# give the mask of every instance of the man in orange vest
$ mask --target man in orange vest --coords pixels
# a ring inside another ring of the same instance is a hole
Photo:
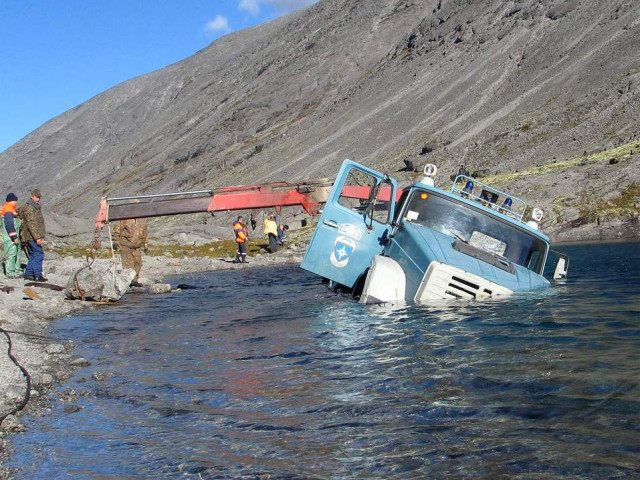
[[[5,275],[9,278],[16,278],[21,277],[23,273],[21,268],[20,255],[21,250],[20,233],[20,220],[17,211],[17,196],[13,193],[9,193],[6,198],[6,202],[3,206],[0,212],[3,224],[2,231],[3,242],[5,262]]]
[[[248,263],[246,260],[247,252],[247,248],[246,243],[248,239],[248,231],[246,227],[243,222],[243,217],[239,215],[236,221],[233,226],[233,229],[236,237],[236,241],[238,245],[238,252],[235,259],[233,263]]]

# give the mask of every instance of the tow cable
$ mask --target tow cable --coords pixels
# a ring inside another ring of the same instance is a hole
[[[8,351],[7,349],[8,356],[17,367],[19,368],[26,379],[26,388],[24,396],[21,402],[15,407],[5,414],[0,416],[0,423],[7,417],[10,415],[13,415],[24,408],[27,404],[30,398],[31,386],[31,378],[29,373],[17,360],[13,355],[11,351],[12,349],[12,343],[11,338],[8,331],[0,327],[0,333],[4,334],[7,339],[8,345]],[[15,333],[22,333],[20,332],[12,332]]]

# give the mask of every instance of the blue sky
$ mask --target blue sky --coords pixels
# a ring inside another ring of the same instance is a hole
[[[50,119],[121,82],[164,67],[190,56],[225,34],[250,27],[312,4],[317,0],[0,0],[0,152],[9,147]]]

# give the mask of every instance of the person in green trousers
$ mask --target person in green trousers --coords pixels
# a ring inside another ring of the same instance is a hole
[[[6,202],[0,211],[0,215],[2,218],[2,230],[3,244],[5,263],[5,275],[9,278],[16,278],[21,277],[23,273],[21,268],[20,257],[21,248],[20,235],[20,220],[17,210],[17,197],[14,193],[9,193],[6,198]]]

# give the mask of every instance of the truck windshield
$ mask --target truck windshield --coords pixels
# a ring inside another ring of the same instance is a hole
[[[416,189],[410,195],[407,207],[403,214],[403,221],[416,223],[458,239],[472,246],[500,257],[504,257],[513,263],[525,267],[538,273],[542,272],[548,247],[545,241],[520,228],[507,220],[501,220],[456,200],[445,197],[432,192]]]

